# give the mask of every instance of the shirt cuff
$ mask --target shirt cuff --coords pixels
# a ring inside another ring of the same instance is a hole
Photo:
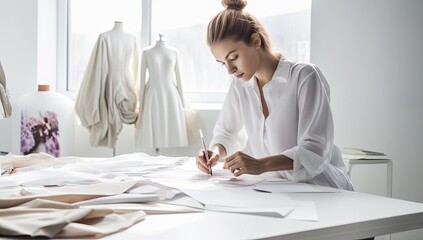
[[[229,140],[225,138],[221,137],[216,137],[214,138],[213,138],[210,144],[209,148],[212,149],[213,146],[217,144],[222,144],[226,151],[226,155],[229,156],[235,153],[236,149],[236,144],[235,144]]]

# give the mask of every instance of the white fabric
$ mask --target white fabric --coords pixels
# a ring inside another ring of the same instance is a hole
[[[263,92],[269,111],[269,116],[265,119],[262,110],[259,91],[255,77],[245,82],[234,77],[222,109],[217,120],[214,130],[214,137],[210,145],[221,143],[226,149],[228,156],[245,147],[248,138],[253,156],[259,158],[282,154],[294,160],[293,170],[279,172],[283,177],[296,182],[304,182],[350,190],[354,190],[348,176],[339,150],[334,144],[334,128],[332,115],[330,107],[330,97],[329,86],[319,69],[314,65],[302,63],[296,63],[285,60],[281,60],[271,80],[263,88]]]
[[[100,34],[93,51],[82,82],[75,105],[75,109],[84,127],[88,127],[90,134],[90,141],[93,146],[101,146],[114,147],[118,135],[122,128],[122,123],[130,124],[134,123],[137,117],[136,107],[137,97],[135,88],[138,71],[139,57],[136,40],[136,37],[123,31],[122,29],[114,28],[114,29]]]
[[[10,117],[12,112],[12,108],[11,104],[10,97],[8,90],[6,86],[6,78],[0,61],[0,119]]]
[[[139,104],[141,108],[136,126],[137,127],[136,136],[136,143],[137,147],[154,148],[182,147],[188,145],[186,122],[184,114],[184,109],[185,105],[181,83],[180,76],[178,53],[177,49],[169,46],[164,41],[158,41],[154,46],[144,49],[142,53]],[[146,83],[147,77],[146,78],[148,69],[148,80]]]

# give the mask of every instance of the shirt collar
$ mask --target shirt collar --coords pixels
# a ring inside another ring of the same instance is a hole
[[[288,81],[289,73],[290,69],[292,65],[292,62],[284,58],[281,58],[275,71],[273,76],[269,83],[272,82],[282,83],[286,83]],[[243,86],[245,87],[249,87],[254,86],[256,82],[256,78],[253,76],[251,79],[245,82],[243,82]]]

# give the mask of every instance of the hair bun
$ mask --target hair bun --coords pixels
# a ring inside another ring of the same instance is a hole
[[[231,9],[240,11],[244,9],[247,5],[247,1],[245,0],[222,0],[222,5],[227,9]]]

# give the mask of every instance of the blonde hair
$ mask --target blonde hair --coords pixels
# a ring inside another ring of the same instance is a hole
[[[247,4],[247,0],[222,0],[222,4],[226,9],[216,15],[208,24],[207,41],[208,45],[210,46],[215,43],[220,41],[230,39],[236,41],[244,41],[248,45],[254,45],[253,41],[250,36],[255,33],[259,35],[261,42],[261,48],[266,51],[271,52],[271,42],[267,32],[261,23],[257,18],[243,10]]]

